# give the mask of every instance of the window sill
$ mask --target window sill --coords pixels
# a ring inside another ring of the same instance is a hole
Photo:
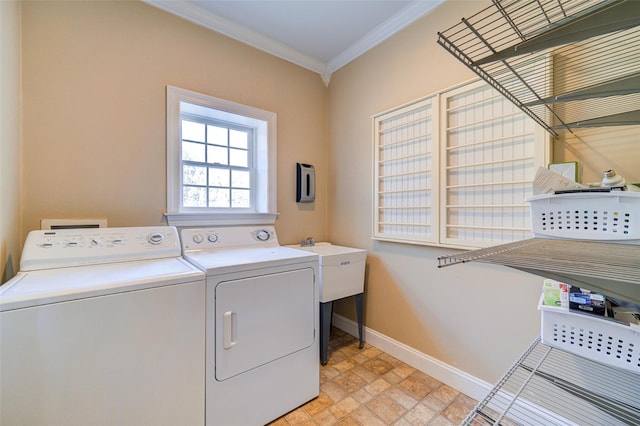
[[[273,225],[278,215],[277,213],[164,213],[169,225],[179,227],[219,226],[240,225]]]

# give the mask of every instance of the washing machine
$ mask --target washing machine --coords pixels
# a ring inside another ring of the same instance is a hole
[[[273,226],[232,226],[213,228],[187,229],[180,230],[184,258],[206,272],[206,425],[262,425],[292,410],[319,395],[318,276],[318,258],[316,254],[280,246]]]
[[[205,279],[204,273],[182,258],[178,232],[174,227],[154,227],[78,229],[31,231],[25,242],[18,274],[0,288],[0,425],[20,425],[204,425]]]

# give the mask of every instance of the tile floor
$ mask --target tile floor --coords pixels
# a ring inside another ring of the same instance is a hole
[[[371,426],[384,425],[414,425],[447,426],[458,425],[475,406],[476,401],[465,395],[368,344],[359,351],[357,339],[334,327],[331,331],[329,346],[329,360],[326,366],[320,366],[320,379],[321,387],[319,397],[296,409],[271,423],[270,426],[307,425]]]

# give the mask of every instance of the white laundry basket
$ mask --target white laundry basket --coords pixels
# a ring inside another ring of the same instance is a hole
[[[541,339],[543,343],[593,360],[640,374],[640,328],[608,319],[585,314],[575,313],[562,308],[544,306],[542,297],[538,306],[541,312]]]
[[[530,197],[525,200],[531,204],[531,228],[535,237],[548,238],[556,238],[623,242],[640,244],[640,192],[614,191],[612,192],[592,192],[557,194],[544,194]]]

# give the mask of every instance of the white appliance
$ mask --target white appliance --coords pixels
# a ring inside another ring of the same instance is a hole
[[[160,227],[42,230],[29,233],[23,250],[19,273],[0,288],[0,425],[204,425],[204,343],[205,289],[204,274],[181,258],[178,234],[175,227]]]
[[[316,254],[279,246],[274,227],[233,226],[201,229],[183,229],[181,233],[184,258],[206,272],[206,425],[240,426],[264,424],[292,410],[319,395],[318,290],[318,258]]]

